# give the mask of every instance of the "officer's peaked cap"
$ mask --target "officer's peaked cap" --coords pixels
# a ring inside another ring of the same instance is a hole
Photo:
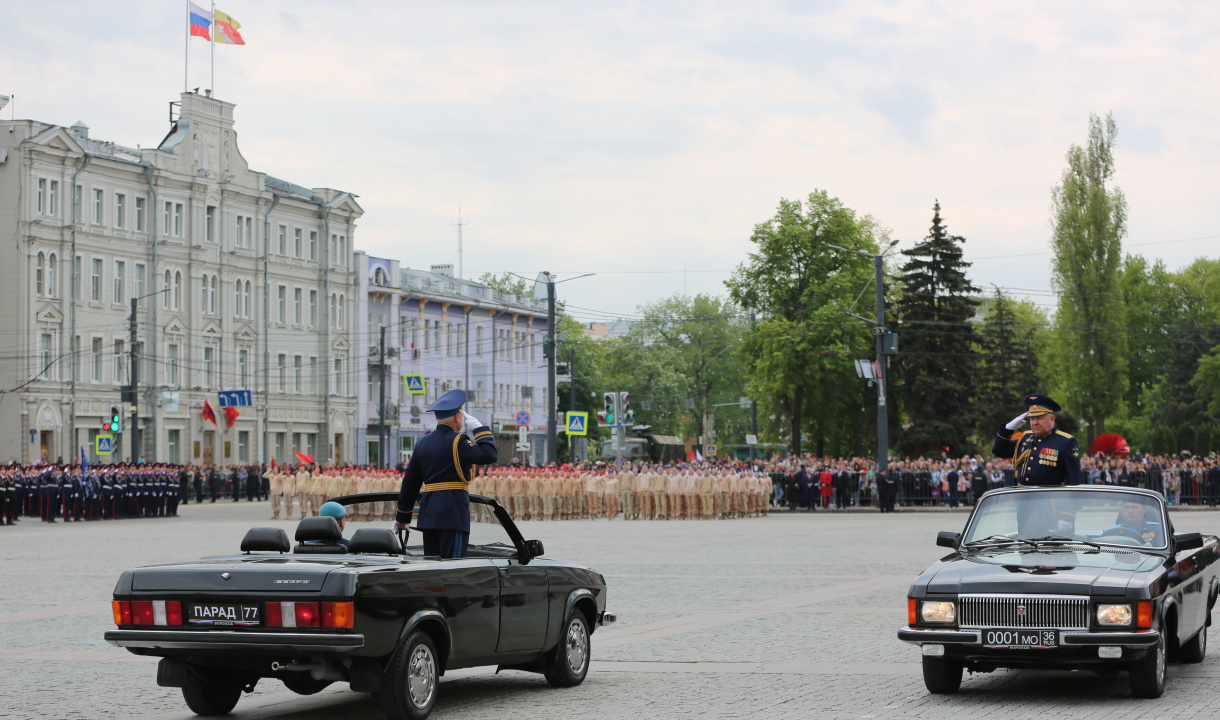
[[[1056,413],[1062,410],[1061,406],[1049,397],[1043,395],[1031,394],[1024,397],[1024,404],[1027,410],[1028,417],[1038,417],[1043,415]]]
[[[467,396],[463,389],[456,389],[445,393],[427,408],[426,411],[434,413],[437,419],[442,419],[450,417],[458,413],[467,401]]]

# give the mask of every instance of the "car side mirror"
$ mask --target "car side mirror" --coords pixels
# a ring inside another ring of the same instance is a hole
[[[539,557],[544,554],[544,547],[542,541],[538,540],[527,540],[525,543],[525,548],[527,553],[531,559]]]
[[[1191,533],[1181,533],[1173,535],[1174,543],[1174,551],[1177,552],[1200,548],[1203,546],[1202,534],[1195,532]]]
[[[960,533],[958,533],[947,531],[940,531],[937,536],[936,545],[956,549],[959,547]]]

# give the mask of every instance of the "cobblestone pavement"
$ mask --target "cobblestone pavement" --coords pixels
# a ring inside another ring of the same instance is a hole
[[[582,687],[551,689],[540,676],[480,668],[448,674],[433,718],[452,719],[669,717],[674,718],[1004,718],[1057,717],[1088,719],[1215,717],[1220,711],[1220,652],[1199,666],[1173,666],[1166,696],[1154,701],[1131,699],[1125,677],[1107,678],[1085,673],[1000,672],[967,678],[958,696],[927,695],[921,680],[918,650],[894,639],[905,618],[904,594],[911,579],[943,552],[933,545],[936,530],[959,529],[967,515],[946,512],[881,514],[821,512],[732,521],[625,522],[604,520],[522,524],[525,536],[543,539],[551,557],[588,564],[607,576],[609,605],[621,620],[593,635],[593,667]],[[104,644],[101,634],[112,626],[109,599],[119,572],[126,567],[234,552],[247,527],[267,522],[267,504],[221,503],[181,507],[182,518],[46,525],[28,519],[0,531],[0,718],[189,718],[179,691],[155,686],[155,662]],[[376,702],[339,684],[309,698],[292,695],[279,682],[265,681],[237,706],[236,718],[383,718]],[[1220,512],[1176,512],[1177,530],[1220,533]]]

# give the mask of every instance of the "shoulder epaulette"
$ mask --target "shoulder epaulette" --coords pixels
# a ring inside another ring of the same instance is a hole
[[[1068,438],[1072,438],[1073,436],[1072,435],[1057,429],[1055,433],[1059,435]]]

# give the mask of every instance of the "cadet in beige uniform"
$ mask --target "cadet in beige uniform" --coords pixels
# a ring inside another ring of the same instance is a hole
[[[711,472],[705,472],[699,475],[699,490],[701,505],[701,511],[702,519],[708,520],[713,518],[715,514],[714,499],[715,477]]]
[[[279,519],[281,510],[281,497],[282,491],[280,475],[278,469],[272,468],[263,474],[268,480],[269,493],[273,514],[272,519]]]
[[[618,473],[618,482],[621,505],[621,509],[624,520],[635,519],[636,508],[635,507],[635,475],[630,469],[626,469]]]

